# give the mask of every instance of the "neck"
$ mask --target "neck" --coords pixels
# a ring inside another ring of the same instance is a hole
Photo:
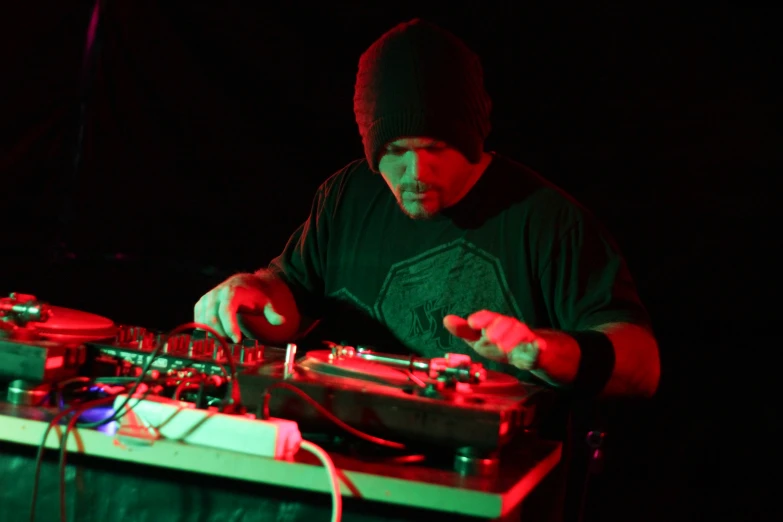
[[[470,177],[460,191],[452,204],[455,205],[465,197],[476,184],[492,161],[493,157],[491,153],[484,152],[479,162],[473,166]]]

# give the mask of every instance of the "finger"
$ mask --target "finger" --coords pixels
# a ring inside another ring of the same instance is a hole
[[[194,322],[202,322],[201,318],[202,314],[204,296],[202,296],[197,302],[194,306],[193,317]]]
[[[519,323],[516,319],[505,316],[497,316],[485,329],[485,335],[488,340],[502,348],[500,345],[500,341],[513,329],[515,323]]]
[[[444,327],[453,335],[470,342],[479,340],[481,337],[481,332],[470,327],[467,320],[455,315],[446,315],[443,320]]]
[[[252,302],[247,304],[248,299],[243,299],[244,302],[238,306],[237,311],[239,314],[254,316],[262,314],[267,322],[275,327],[286,323],[286,318],[277,312],[271,300],[262,293],[254,291],[252,294]],[[243,290],[236,290],[238,292]]]
[[[286,321],[284,317],[276,312],[270,300],[264,307],[264,315],[266,319],[271,325],[276,326],[282,325]]]
[[[230,337],[233,342],[239,342],[242,336],[237,317],[238,300],[234,290],[227,286],[222,288],[218,292],[218,314],[217,312],[219,328],[215,328],[221,335]]]
[[[471,328],[477,330],[481,330],[486,328],[497,318],[502,315],[495,312],[485,310],[481,310],[470,315],[467,319],[467,321]]]
[[[194,308],[194,321],[198,323],[214,326],[215,322],[215,318],[216,306],[214,302],[215,294],[214,290],[210,292],[201,297],[201,298],[196,304]]]

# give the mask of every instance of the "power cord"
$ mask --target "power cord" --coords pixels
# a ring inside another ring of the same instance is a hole
[[[60,515],[61,522],[67,522],[66,495],[65,475],[66,467],[67,443],[67,438],[69,433],[75,426],[82,414],[91,409],[113,403],[116,396],[111,396],[86,402],[80,406],[74,413],[68,423],[63,434],[60,445],[59,462],[59,493]]]
[[[212,335],[218,340],[230,367],[230,381],[220,408],[225,413],[244,413],[245,410],[241,403],[241,396],[236,366],[231,349],[226,340],[212,328],[200,323],[190,322],[178,326],[165,335],[150,355],[138,378],[134,379],[123,402],[115,409],[111,415],[99,421],[80,424],[81,428],[94,428],[118,420],[134,407],[127,407],[132,397],[141,401],[149,389],[139,392],[140,388],[149,374],[153,362],[171,337],[186,330],[195,329],[203,330]],[[69,433],[75,428],[81,415],[90,409],[115,402],[115,394],[110,396],[90,401],[66,408],[56,414],[47,427],[38,450],[30,513],[30,521],[35,522],[35,512],[40,472],[47,438],[51,430],[67,415],[72,414],[61,438],[59,455],[60,505],[60,517],[62,522],[67,522],[67,510],[65,488],[65,473],[67,458],[67,441]],[[297,387],[285,382],[271,384],[264,393],[262,418],[266,421],[270,418],[269,405],[271,398],[271,391],[276,388],[289,390],[312,406],[320,413],[344,430],[359,438],[381,446],[397,449],[405,449],[405,445],[370,435],[352,427],[341,420]],[[319,446],[304,439],[300,444],[300,448],[312,454],[323,464],[329,476],[333,503],[331,522],[339,522],[342,514],[342,501],[340,492],[339,479],[336,468],[328,453]],[[204,380],[187,379],[180,383],[175,391],[175,400],[182,391],[194,385],[198,386],[202,396]],[[128,382],[129,378],[114,378],[114,382]],[[85,382],[85,378],[77,378],[74,382]],[[143,397],[136,397],[138,393]]]
[[[245,410],[241,403],[241,394],[237,377],[237,370],[232,351],[226,340],[212,328],[201,323],[189,322],[176,327],[164,335],[150,355],[139,376],[135,378],[122,403],[116,408],[111,415],[101,420],[82,424],[81,427],[89,429],[98,427],[120,419],[124,415],[133,408],[127,407],[130,400],[135,397],[151,370],[152,364],[171,337],[187,330],[199,329],[213,335],[219,342],[230,367],[230,380],[225,397],[221,404],[221,411],[228,413],[244,413]],[[113,395],[66,408],[55,415],[46,428],[37,452],[35,472],[30,512],[30,521],[35,522],[35,514],[40,473],[47,439],[52,429],[69,414],[73,414],[61,438],[60,445],[60,515],[63,522],[67,521],[64,478],[67,450],[67,439],[70,432],[76,425],[82,413],[95,407],[113,402],[115,397]],[[85,378],[77,378],[63,384],[74,382],[84,382]],[[126,378],[115,378],[120,382],[124,382]],[[225,368],[219,365],[225,374]],[[144,397],[138,397],[139,402]]]
[[[241,396],[236,366],[231,349],[226,340],[212,328],[201,323],[189,322],[176,327],[163,337],[151,354],[139,377],[121,404],[114,411],[112,415],[99,421],[82,424],[83,428],[95,428],[118,419],[133,407],[126,409],[127,404],[135,395],[138,387],[151,368],[152,363],[171,337],[187,330],[200,329],[212,334],[220,343],[225,357],[229,363],[231,379],[227,388],[223,406],[221,410],[225,413],[244,413],[244,409],[241,404]],[[85,410],[80,408],[71,418],[63,434],[60,446],[60,492],[61,522],[67,522],[65,507],[65,489],[64,478],[67,448],[67,440],[70,432],[76,425],[80,416]]]
[[[405,445],[370,435],[354,428],[341,420],[300,389],[286,382],[280,382],[269,385],[265,391],[263,399],[262,418],[267,421],[271,416],[270,411],[271,392],[275,389],[286,389],[309,404],[325,417],[346,431],[359,438],[378,445],[396,449],[405,449]],[[303,440],[300,444],[300,448],[316,456],[326,469],[330,480],[332,501],[332,522],[340,522],[342,513],[342,501],[337,470],[327,452],[311,441]]]
[[[43,457],[46,446],[46,442],[52,429],[64,418],[70,414],[87,410],[99,405],[102,405],[114,400],[113,396],[71,406],[57,413],[48,424],[45,430],[37,451],[31,499],[30,514],[30,522],[35,522],[35,518],[37,499],[37,494],[39,486],[41,469],[43,461]],[[61,516],[63,516],[62,505],[61,507]],[[60,499],[64,498],[64,494],[62,494]]]
[[[67,409],[56,416],[47,428],[44,438],[45,442],[50,430],[60,418],[64,417],[69,412],[73,410],[73,414],[66,427],[61,441],[59,459],[59,502],[61,522],[67,522],[67,510],[65,480],[67,445],[67,436],[75,427],[80,416],[91,409],[112,403],[115,399],[115,395],[83,403]],[[304,439],[300,444],[301,449],[314,455],[322,464],[326,470],[330,483],[330,491],[332,499],[332,511],[331,522],[340,522],[342,514],[342,500],[337,469],[328,453],[319,446]],[[34,483],[34,500],[37,493],[38,480],[42,458],[38,458],[36,469],[36,477]],[[35,501],[31,506],[31,522],[35,522]],[[43,452],[39,450],[39,455],[42,456]]]
[[[300,449],[307,451],[316,457],[323,465],[326,470],[329,477],[332,500],[332,513],[331,522],[340,522],[342,514],[342,501],[340,489],[339,478],[336,467],[327,452],[317,445],[304,439],[300,444]]]

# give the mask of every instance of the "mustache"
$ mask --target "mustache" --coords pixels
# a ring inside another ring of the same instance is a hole
[[[427,191],[436,190],[435,186],[425,184],[423,183],[418,182],[414,183],[408,183],[400,184],[398,190],[401,192],[409,192],[422,193]]]

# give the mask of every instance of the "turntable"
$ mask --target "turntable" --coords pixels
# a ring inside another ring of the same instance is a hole
[[[0,380],[18,379],[36,383],[51,382],[75,376],[85,361],[86,349],[83,343],[88,341],[109,338],[117,332],[114,323],[110,320],[95,314],[49,305],[38,300],[32,295],[13,293],[8,297],[0,299]]]
[[[285,382],[298,388],[347,424],[366,433],[397,441],[413,447],[449,450],[477,455],[489,455],[498,451],[518,433],[532,424],[535,398],[542,389],[523,383],[508,375],[487,370],[464,354],[447,354],[439,358],[408,357],[377,352],[368,347],[351,347],[329,343],[331,349],[310,351],[297,359],[295,355],[296,345],[289,345],[285,362],[265,365],[239,375],[243,401],[248,406],[257,405],[268,389],[278,382]],[[294,394],[281,389],[270,393],[269,412],[272,416],[296,420],[303,431],[323,432],[330,429],[329,421]]]
[[[35,296],[26,294],[12,293],[9,297],[0,299],[0,338],[23,341],[34,340],[44,340],[67,344],[79,344],[92,340],[106,339],[116,334],[115,324],[110,320],[98,315],[67,308],[52,306],[37,300]]]

